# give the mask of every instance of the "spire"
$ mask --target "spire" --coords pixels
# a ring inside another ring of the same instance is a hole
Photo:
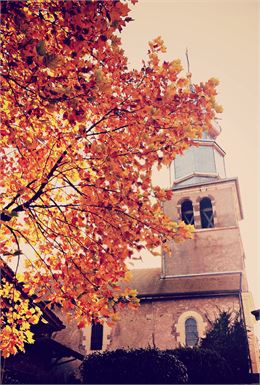
[[[217,121],[214,121],[211,130],[208,132],[203,132],[202,138],[193,141],[194,145],[184,151],[183,155],[178,155],[173,162],[171,169],[173,180],[173,189],[176,189],[180,187],[195,185],[202,183],[207,183],[207,182],[226,177],[224,157],[226,152],[217,144],[215,140],[221,131],[221,128]]]

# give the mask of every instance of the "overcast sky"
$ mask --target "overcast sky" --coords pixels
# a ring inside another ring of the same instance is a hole
[[[222,133],[217,140],[226,153],[226,168],[228,177],[238,177],[240,186],[244,218],[240,224],[246,259],[246,264],[249,286],[253,294],[256,307],[260,308],[259,248],[257,251],[257,217],[260,218],[259,204],[257,213],[257,173],[259,169],[256,164],[260,162],[257,152],[258,133],[257,122],[259,99],[259,93],[257,89],[257,69],[259,65],[259,53],[256,49],[260,43],[259,38],[259,28],[257,33],[257,24],[259,24],[259,11],[257,16],[257,1],[245,0],[159,0],[155,1],[145,0],[140,0],[135,6],[131,5],[132,10],[130,14],[134,21],[128,24],[122,35],[122,42],[131,67],[140,68],[142,58],[146,59],[148,41],[160,35],[165,41],[167,48],[166,60],[181,58],[186,72],[187,66],[185,51],[188,47],[190,66],[193,82],[205,81],[211,77],[217,77],[220,81],[218,101],[224,108],[224,112],[221,116]]]

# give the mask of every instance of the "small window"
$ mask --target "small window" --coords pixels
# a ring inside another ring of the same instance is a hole
[[[194,220],[193,205],[191,201],[189,200],[184,200],[181,206],[181,216],[183,221],[187,224],[195,225],[194,224]]]
[[[94,323],[92,324],[91,333],[91,342],[90,349],[93,350],[102,350],[103,340],[103,325],[99,323]]]
[[[201,224],[201,228],[213,228],[214,226],[214,221],[212,205],[210,198],[203,198],[200,202],[200,210]]]
[[[197,323],[196,321],[192,316],[185,321],[185,334],[186,346],[192,347],[196,345],[198,341],[198,336]]]

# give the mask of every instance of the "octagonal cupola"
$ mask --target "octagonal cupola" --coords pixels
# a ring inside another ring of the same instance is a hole
[[[221,128],[217,122],[214,122],[210,131],[208,132],[204,132],[202,138],[194,141],[194,145],[185,150],[183,154],[176,157],[171,167],[171,172],[173,179],[173,188],[183,187],[195,184],[203,183],[226,177],[224,158],[225,153],[221,147],[215,141],[217,137],[221,132]]]

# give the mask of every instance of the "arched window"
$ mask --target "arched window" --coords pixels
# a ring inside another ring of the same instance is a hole
[[[191,201],[190,200],[186,200],[182,202],[181,209],[181,215],[182,219],[186,224],[190,224],[194,225],[194,220],[193,205]]]
[[[210,198],[204,197],[200,202],[200,210],[201,224],[201,228],[213,228],[214,226],[214,221],[212,205]]]
[[[93,323],[91,329],[91,340],[90,349],[93,350],[102,350],[103,342],[103,325],[99,323]]]
[[[186,346],[193,347],[198,341],[198,333],[197,324],[196,320],[192,317],[189,317],[185,322],[185,338]]]

